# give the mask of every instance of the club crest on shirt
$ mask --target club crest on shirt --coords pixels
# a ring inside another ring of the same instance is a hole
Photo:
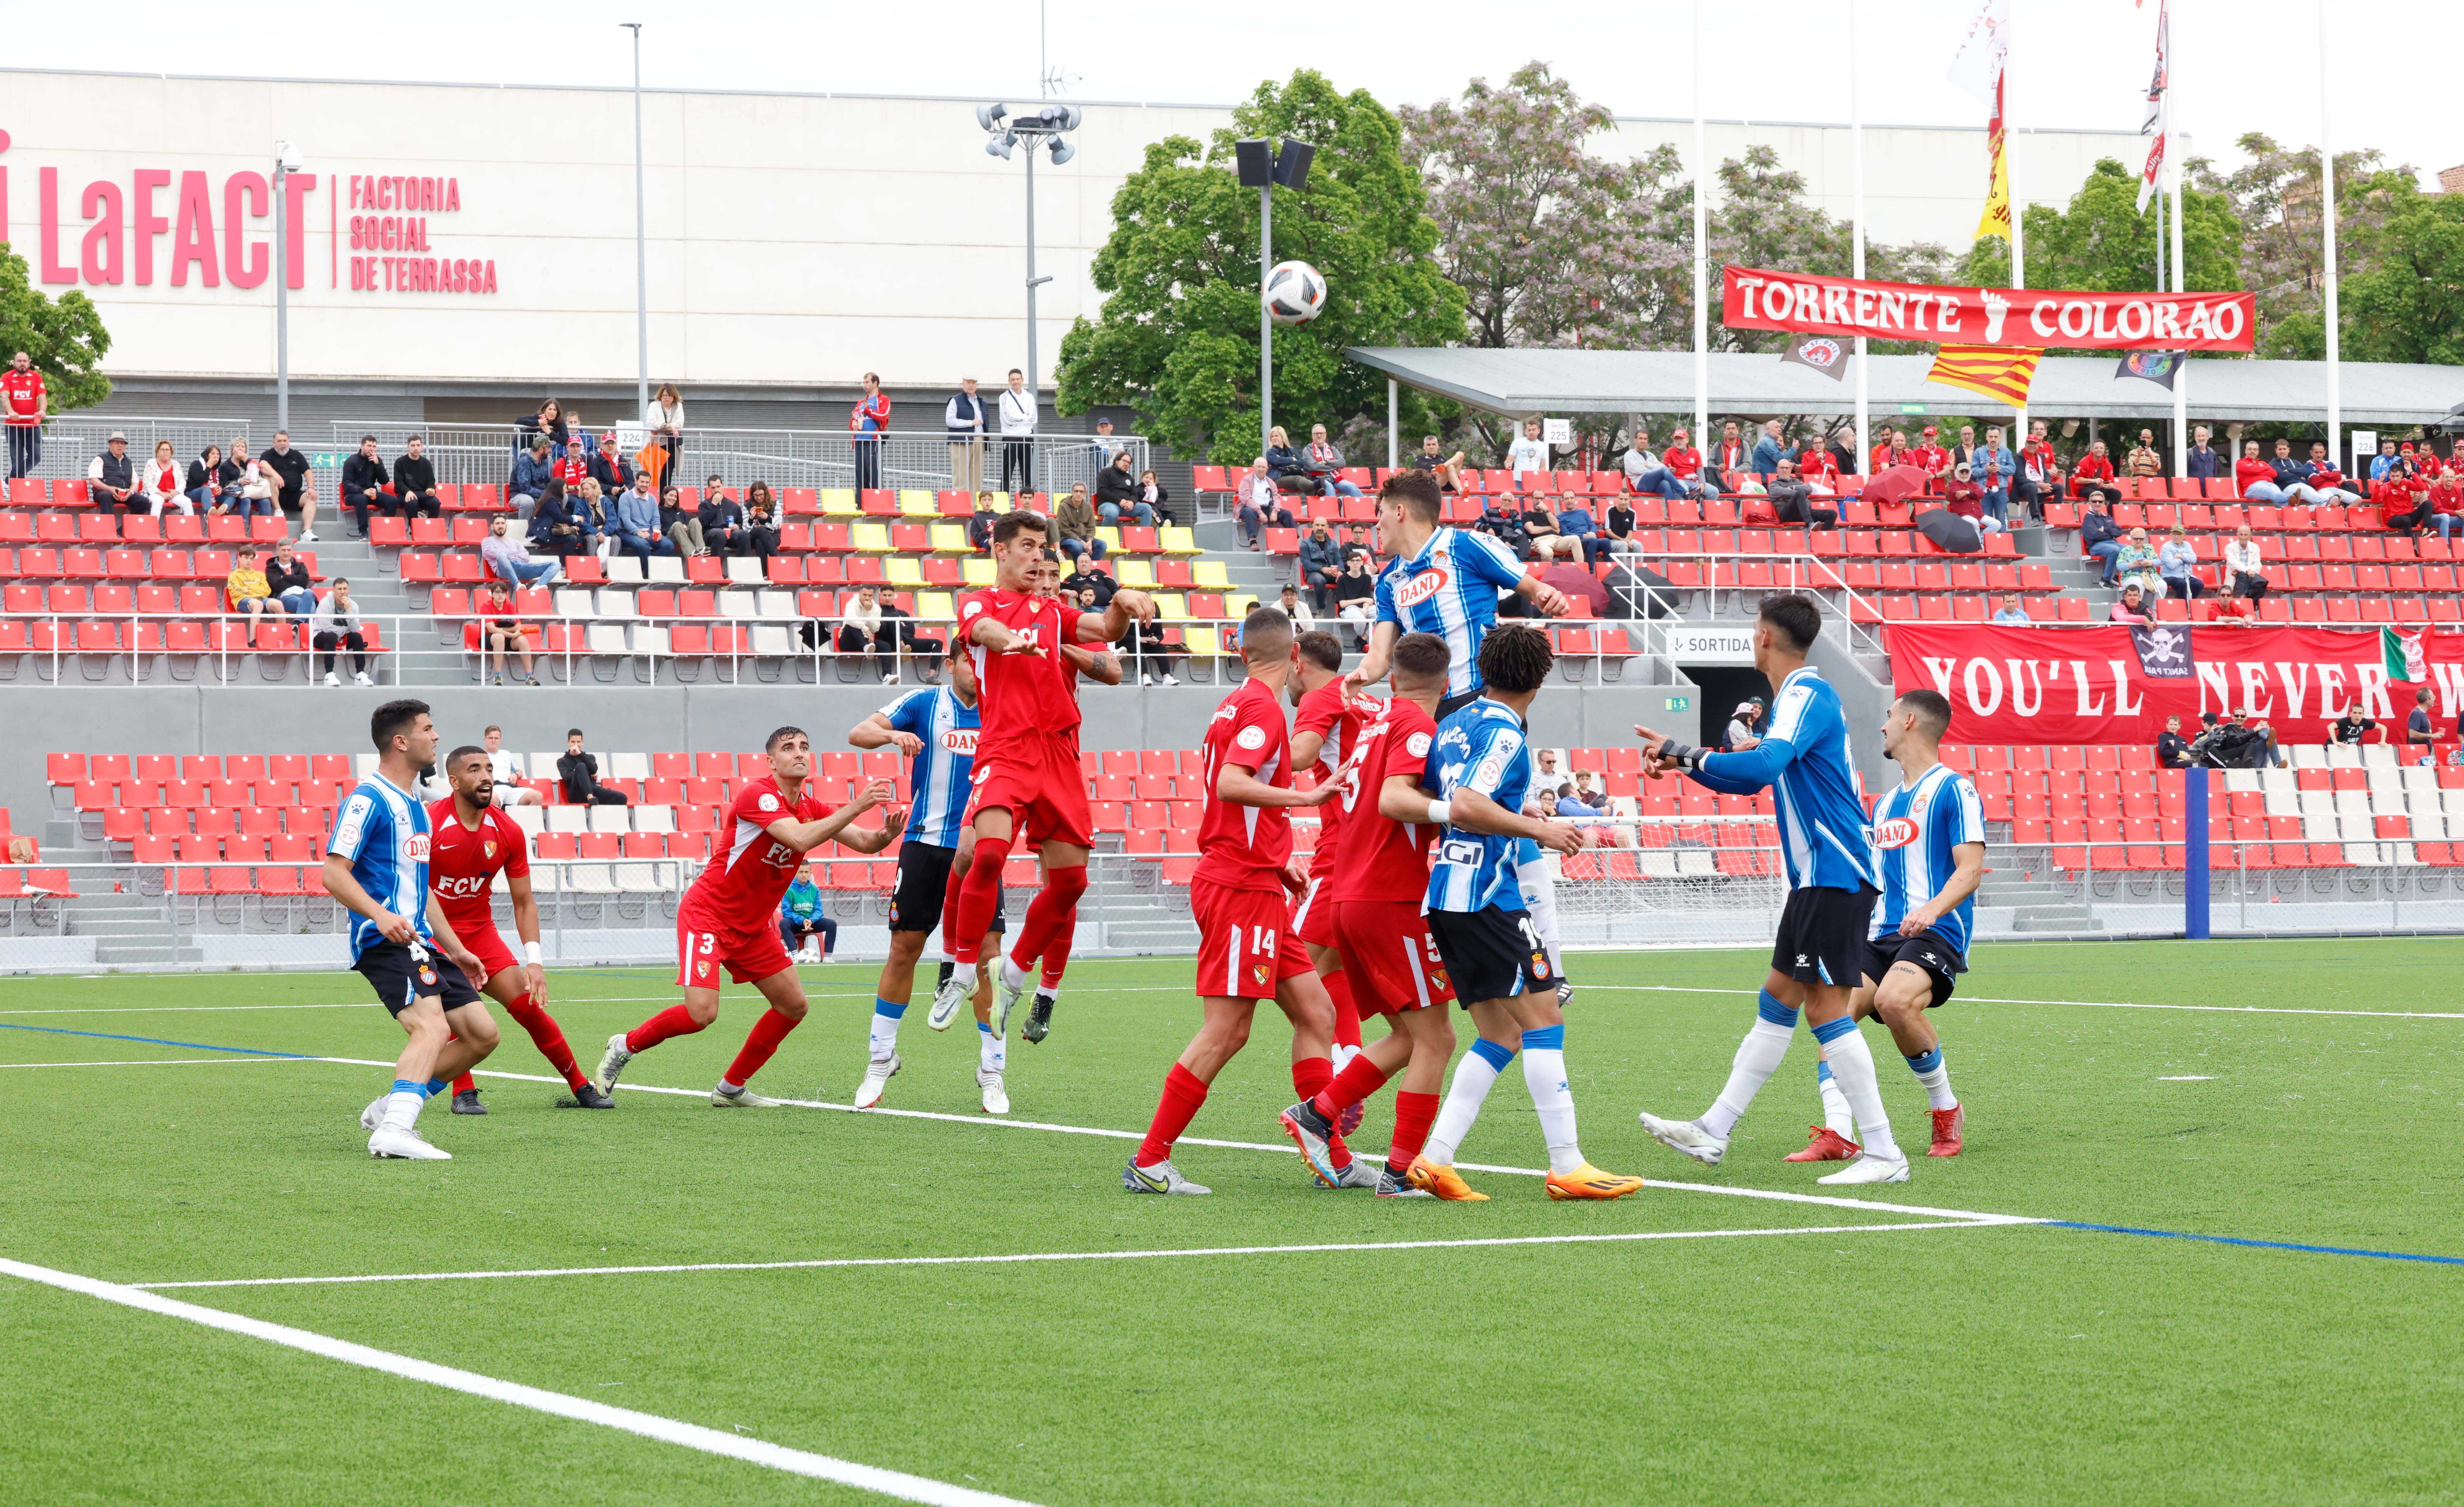
[[[495,839],[484,840],[482,845],[484,857],[491,860],[495,859],[497,853],[498,846]]]
[[[1395,595],[1397,606],[1409,607],[1431,599],[1450,585],[1451,573],[1444,565],[1433,565],[1422,572],[1413,575],[1397,588]]]
[[[1268,986],[1270,983],[1270,966],[1268,963],[1261,961],[1254,964],[1253,972],[1256,985],[1261,987]]]
[[[708,978],[712,971],[712,965],[708,960],[696,960],[695,969],[698,976],[704,978]]]
[[[433,968],[423,964],[418,970],[418,981],[423,986],[434,987],[438,982],[438,976]]]

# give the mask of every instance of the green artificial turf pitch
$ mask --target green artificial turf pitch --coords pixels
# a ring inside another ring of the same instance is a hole
[[[1550,1204],[1536,1176],[1468,1172],[1492,1203],[1390,1202],[1312,1188],[1288,1152],[1184,1144],[1179,1161],[1212,1199],[1132,1198],[1119,1186],[1131,1141],[983,1122],[976,1111],[974,1031],[935,1035],[912,1010],[886,1107],[956,1118],[712,1110],[701,1097],[622,1092],[614,1113],[557,1110],[549,1082],[484,1078],[490,1118],[422,1117],[451,1163],[373,1163],[355,1118],[388,1068],[203,1050],[239,1048],[390,1062],[399,1037],[351,974],[2,980],[0,1031],[0,1257],[116,1283],[907,1257],[1095,1253],[1698,1232],[1694,1238],[172,1289],[162,1296],[752,1439],[1033,1502],[1892,1501],[2449,1501],[2464,1474],[2457,1360],[2464,1306],[2464,1204],[2457,1187],[2459,941],[1991,945],[1938,1021],[1969,1119],[1967,1154],[1851,1197],[1946,1216],[1652,1188],[1616,1204]],[[429,1385],[31,1281],[0,1276],[0,1501],[882,1501],[868,1492]],[[1651,1143],[1635,1112],[1695,1115],[1716,1093],[1752,1011],[1760,960],[1735,952],[1577,956],[1567,1051],[1588,1156],[1602,1166],[1692,1186],[1816,1193],[1821,1167],[1781,1164],[1818,1111],[1804,1033],[1713,1170]],[[1186,960],[1080,963],[1046,1043],[1011,1046],[1013,1119],[1134,1133],[1195,1021]],[[758,1081],[769,1093],[845,1103],[862,1071],[872,969],[808,968],[817,1008]],[[1290,1084],[1271,1008],[1190,1134],[1273,1148]],[[583,1057],[671,998],[659,971],[572,969],[551,975],[552,1007]],[[707,1090],[759,1009],[735,989],[716,1028],[644,1055],[627,1084]],[[1546,1165],[1528,1098],[1510,1069],[1461,1155],[1465,1164]],[[1925,1143],[1925,1098],[1878,1025],[1866,1026],[1901,1140]],[[2446,1263],[1960,1219],[1960,1211],[2451,1260]],[[547,1071],[511,1024],[492,1071]],[[1379,1095],[1355,1145],[1382,1150],[1391,1095]]]

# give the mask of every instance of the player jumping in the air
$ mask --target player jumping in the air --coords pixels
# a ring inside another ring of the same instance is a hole
[[[1873,812],[1873,854],[1881,891],[1851,1009],[1856,1019],[1880,1018],[1928,1096],[1931,1125],[1928,1157],[1956,1157],[1962,1148],[1965,1114],[1950,1085],[1939,1040],[1927,1011],[1951,998],[1972,937],[1973,895],[1985,873],[1985,831],[1980,798],[1970,780],[1939,762],[1938,747],[1951,719],[1948,701],[1933,690],[1906,692],[1887,710],[1882,728],[1882,752],[1901,766],[1903,780],[1883,795]],[[1862,1149],[1853,1141],[1853,1114],[1825,1061],[1817,1073],[1826,1123],[1811,1127],[1809,1145],[1784,1160],[1794,1162],[1850,1160]]]
[[[1856,1025],[1851,999],[1865,967],[1867,933],[1876,890],[1871,835],[1854,777],[1849,736],[1837,695],[1804,659],[1821,631],[1820,609],[1805,595],[1785,592],[1763,600],[1753,633],[1755,662],[1775,691],[1767,732],[1749,752],[1706,752],[1638,726],[1650,778],[1677,769],[1714,792],[1749,794],[1772,787],[1789,891],[1755,1022],[1735,1054],[1730,1076],[1713,1105],[1695,1120],[1670,1120],[1643,1112],[1640,1122],[1661,1143],[1709,1166],[1722,1161],[1732,1127],[1786,1055],[1801,1008],[1861,1131],[1862,1154],[1848,1166],[1818,1181],[1829,1185],[1904,1182],[1909,1163],[1892,1138],[1869,1048]]]
[[[1114,642],[1136,621],[1152,621],[1155,606],[1144,591],[1121,588],[1104,613],[1085,612],[1039,594],[1036,574],[1051,527],[1044,517],[1022,509],[999,518],[990,529],[997,586],[962,596],[957,605],[958,649],[972,656],[978,685],[981,726],[967,821],[976,842],[959,889],[952,972],[935,992],[935,1013],[946,1022],[976,989],[983,938],[999,902],[1003,871],[1014,843],[1039,849],[1045,882],[1023,919],[1019,936],[997,970],[994,1019],[997,1033],[1029,984],[1028,966],[1042,960],[1044,982],[1056,988],[1066,964],[1077,900],[1086,889],[1091,818],[1076,743],[1080,713],[1061,646]]]
[[[1571,609],[1562,593],[1527,574],[1508,547],[1489,536],[1440,525],[1442,491],[1426,470],[1397,473],[1381,486],[1377,506],[1380,535],[1396,557],[1379,575],[1375,589],[1376,622],[1361,662],[1348,677],[1355,694],[1387,678],[1394,645],[1404,632],[1426,632],[1442,638],[1450,652],[1449,685],[1436,714],[1441,720],[1477,699],[1484,683],[1478,650],[1494,625],[1500,589],[1517,594],[1545,615],[1560,616]]]
[[[1290,742],[1293,770],[1316,769],[1321,782],[1340,777],[1349,753],[1348,740],[1374,707],[1382,711],[1384,703],[1371,697],[1350,697],[1341,670],[1343,653],[1339,640],[1328,632],[1302,632],[1296,641],[1300,656],[1290,688],[1296,703]],[[1317,809],[1318,831],[1306,887],[1295,900],[1287,927],[1305,944],[1334,1007],[1333,1065],[1339,1075],[1362,1047],[1361,1017],[1351,993],[1351,981],[1334,940],[1331,885],[1346,803],[1339,801]],[[1347,1133],[1357,1127],[1362,1112],[1356,1102],[1345,1110],[1341,1129]]]
[[[1341,792],[1333,781],[1305,792],[1291,788],[1289,747],[1281,694],[1297,659],[1290,621],[1278,607],[1260,607],[1243,620],[1241,647],[1247,678],[1219,705],[1205,737],[1202,769],[1206,794],[1199,831],[1200,857],[1189,883],[1191,911],[1199,933],[1195,980],[1204,1023],[1169,1073],[1148,1132],[1123,1172],[1124,1186],[1133,1193],[1206,1194],[1212,1190],[1188,1181],[1170,1160],[1173,1146],[1204,1101],[1211,1082],[1247,1040],[1257,1001],[1272,997],[1293,1024],[1291,1080],[1302,1100],[1310,1100],[1333,1080],[1330,1053],[1332,1007],[1305,950],[1285,927],[1291,850],[1290,808],[1323,808]],[[1325,1152],[1331,1186],[1375,1186],[1376,1173],[1353,1158],[1331,1129]]]
[[[582,1073],[559,1025],[546,1011],[539,909],[531,886],[527,834],[497,807],[492,752],[476,745],[463,745],[448,755],[444,767],[452,794],[429,806],[431,891],[455,935],[478,958],[485,971],[484,992],[503,1006],[572,1090],[573,1099],[559,1101],[561,1107],[610,1108],[613,1102]],[[524,954],[518,964],[495,927],[492,908],[492,885],[501,871]],[[453,1082],[452,1113],[487,1114],[473,1080],[467,1072]]]
[[[1639,1190],[1641,1179],[1606,1173],[1589,1163],[1578,1147],[1575,1112],[1564,1061],[1564,1019],[1546,945],[1531,922],[1514,869],[1519,838],[1559,853],[1575,852],[1585,841],[1578,829],[1520,814],[1532,777],[1526,717],[1554,660],[1540,631],[1507,624],[1489,632],[1480,649],[1484,695],[1441,721],[1423,776],[1423,787],[1437,793],[1424,807],[1429,821],[1443,826],[1424,894],[1428,923],[1457,997],[1469,1010],[1479,1037],[1459,1064],[1423,1152],[1408,1168],[1412,1185],[1441,1199],[1481,1200],[1451,1165],[1497,1076],[1519,1052],[1551,1162],[1545,1188],[1551,1199],[1614,1199]]]
[[[1431,1197],[1407,1179],[1440,1107],[1439,1095],[1456,1039],[1447,1009],[1454,991],[1421,906],[1428,887],[1430,851],[1439,834],[1421,781],[1438,728],[1432,714],[1446,682],[1448,650],[1435,635],[1415,632],[1399,638],[1393,652],[1393,699],[1353,698],[1353,706],[1375,710],[1351,730],[1337,807],[1343,809],[1335,859],[1317,899],[1331,911],[1331,928],[1344,966],[1334,977],[1352,979],[1362,1012],[1389,1016],[1394,1030],[1341,1067],[1328,1089],[1287,1109],[1281,1119],[1321,1181],[1333,1186],[1339,1175],[1327,1154],[1329,1135],[1395,1072],[1401,1070],[1390,1152],[1375,1187],[1379,1197]]]
[[[725,817],[725,845],[690,887],[677,914],[678,978],[684,1001],[610,1038],[596,1075],[602,1091],[611,1093],[627,1062],[662,1041],[706,1030],[719,1011],[721,967],[736,983],[752,983],[769,1005],[711,1096],[717,1107],[775,1107],[778,1101],[751,1093],[745,1085],[806,1014],[808,1002],[780,936],[776,915],[808,851],[834,839],[855,853],[877,853],[892,840],[903,815],[889,781],[871,781],[848,805],[835,809],[806,793],[814,764],[808,735],[798,727],[781,727],[764,742],[772,773],[738,789]],[[883,825],[874,829],[852,828],[853,818],[877,806],[884,809]]]
[[[430,838],[427,810],[409,791],[418,772],[434,761],[437,738],[427,703],[400,698],[379,706],[371,718],[371,733],[380,763],[341,806],[327,840],[321,879],[328,894],[353,914],[349,933],[354,964],[407,1035],[390,1092],[368,1104],[361,1116],[371,1156],[449,1161],[451,1154],[429,1144],[416,1131],[416,1119],[426,1098],[444,1090],[449,1080],[484,1060],[498,1043],[498,1031],[476,988],[485,979],[484,965],[460,942],[429,887]]]
[[[968,850],[962,828],[980,727],[973,665],[964,655],[952,659],[949,683],[908,692],[851,729],[848,743],[864,749],[893,746],[911,759],[909,821],[898,857],[897,880],[890,916],[890,950],[878,983],[869,1039],[867,1071],[853,1100],[856,1109],[873,1108],[904,1063],[896,1051],[898,1028],[912,998],[914,969],[929,934],[946,922],[950,874]],[[979,1028],[979,1057],[977,1077],[985,1113],[1007,1113],[1005,1038],[991,1028],[989,980],[980,980],[972,997]],[[997,908],[987,935],[999,934],[1003,919]]]

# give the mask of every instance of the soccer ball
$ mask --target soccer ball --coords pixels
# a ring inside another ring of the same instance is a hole
[[[1263,296],[1265,307],[1273,322],[1289,325],[1305,324],[1322,313],[1328,291],[1325,278],[1312,265],[1293,259],[1276,264],[1266,276]]]

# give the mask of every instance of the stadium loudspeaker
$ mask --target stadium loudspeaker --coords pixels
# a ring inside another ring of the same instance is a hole
[[[1276,185],[1296,190],[1304,188],[1315,150],[1312,144],[1287,138],[1283,143],[1273,169],[1273,181]]]
[[[2186,769],[2185,831],[2185,917],[2184,935],[2186,940],[2209,940],[2211,936],[2210,844],[2210,770],[2203,765]]]
[[[1273,167],[1269,143],[1262,139],[1245,139],[1235,141],[1236,165],[1240,185],[1244,188],[1261,188],[1271,186]]]

